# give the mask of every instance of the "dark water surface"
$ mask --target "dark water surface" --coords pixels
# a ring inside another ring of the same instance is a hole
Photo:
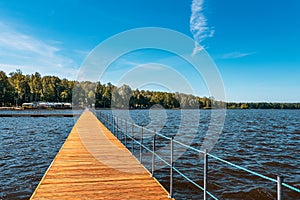
[[[213,149],[210,153],[234,163],[273,178],[279,175],[283,176],[285,182],[300,189],[300,110],[228,110],[223,131]],[[51,117],[47,118],[13,117],[11,118],[0,118],[0,199],[28,199],[32,193],[74,125],[74,118]],[[208,190],[220,199],[276,199],[276,183],[256,177],[209,158]],[[200,118],[196,118],[199,112],[191,110],[189,120],[185,120],[185,124],[181,123],[181,111],[177,110],[156,111],[140,110],[132,110],[129,115],[135,122],[150,129],[154,129],[167,136],[173,136],[183,142],[191,143],[193,147],[200,149],[210,120],[210,110],[200,110]],[[201,185],[203,180],[203,163],[198,153],[175,146],[174,147],[176,153],[181,156],[176,157],[175,166]],[[174,185],[175,199],[202,199],[202,192],[176,174],[175,175]],[[168,190],[169,181],[169,169],[157,160],[157,167],[156,176]],[[169,159],[169,143],[160,138],[157,143],[158,153],[167,160]],[[285,188],[285,199],[300,199],[300,194]],[[150,155],[144,152],[143,164],[150,169]],[[151,147],[151,137],[147,137],[146,132],[144,141],[145,145]],[[125,117],[125,111],[118,111],[118,115]],[[139,150],[136,144],[135,150],[137,157]],[[101,111],[107,113],[110,111]],[[198,125],[194,126],[196,121]]]
[[[29,199],[34,190],[50,164],[61,147],[72,128],[74,124],[74,118],[52,117],[41,118],[23,117],[1,117],[0,120],[0,199]],[[46,113],[67,113],[62,110],[60,111],[1,111],[1,113],[22,113],[26,112],[35,113],[39,112]],[[71,110],[66,112],[71,113]]]
[[[238,165],[275,179],[278,175],[284,177],[284,182],[300,189],[300,110],[227,110],[226,118],[223,130],[216,144],[210,153]],[[208,190],[219,199],[276,199],[276,183],[261,178],[242,171],[220,162],[212,158],[209,158],[208,181]],[[188,120],[182,120],[186,123],[182,124],[181,111],[177,110],[157,111],[135,110],[130,112],[130,117],[137,124],[142,125],[149,129],[156,130],[160,133],[190,145],[200,150],[209,123],[211,119],[211,111],[207,110],[200,110],[200,116],[198,119],[199,111],[189,111]],[[175,167],[197,182],[198,184],[203,185],[203,159],[195,152],[174,144]],[[178,199],[203,199],[202,191],[185,180],[175,173],[174,188],[174,196]],[[157,169],[156,176],[168,190],[169,186],[169,168],[165,166],[162,162],[156,161]],[[168,161],[170,160],[170,143],[161,137],[157,143],[157,153],[163,158]],[[300,199],[300,194],[289,189],[285,188],[284,193],[285,199]],[[143,161],[147,168],[151,171],[151,157],[145,150]],[[152,137],[144,132],[144,144],[150,149],[152,149]],[[113,113],[127,119],[126,111],[116,111]],[[139,146],[135,145],[135,154],[139,159]],[[137,138],[140,130],[136,129],[134,131]],[[200,123],[195,127],[195,120]],[[129,142],[128,148],[131,149],[131,143]],[[158,115],[163,116],[159,119]]]

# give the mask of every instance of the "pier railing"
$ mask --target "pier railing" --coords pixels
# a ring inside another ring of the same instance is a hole
[[[139,125],[132,123],[127,120],[111,114],[107,114],[102,112],[97,112],[96,114],[99,120],[107,126],[111,131],[119,140],[124,142],[124,144],[128,149],[128,145],[130,142],[131,149],[129,149],[134,156],[134,145],[138,144],[139,148],[139,154],[137,158],[141,165],[143,160],[143,149],[151,154],[151,176],[155,176],[155,166],[156,159],[162,162],[168,167],[170,168],[170,174],[169,197],[172,198],[173,196],[173,187],[174,171],[178,174],[196,187],[203,191],[203,199],[205,200],[209,198],[217,200],[218,198],[214,195],[208,191],[207,185],[208,181],[208,158],[211,158],[235,168],[264,179],[275,183],[277,186],[277,200],[284,200],[283,189],[286,188],[296,192],[300,194],[300,189],[294,187],[283,182],[283,177],[279,176],[275,179],[261,174],[218,157],[214,155],[207,152],[207,150],[202,151],[193,147],[176,140],[172,137],[168,137],[154,130],[151,130]],[[197,153],[202,154],[203,160],[203,185],[198,184],[197,182],[174,166],[174,144],[180,145],[185,148],[193,151]],[[170,150],[169,161],[168,161],[158,154],[156,150],[157,146],[157,137],[170,141]],[[152,134],[152,147],[150,148],[145,145],[143,141],[145,131]],[[140,131],[136,131],[137,128]]]

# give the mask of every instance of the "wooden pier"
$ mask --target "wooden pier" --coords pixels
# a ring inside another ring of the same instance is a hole
[[[149,172],[137,161],[120,141],[89,111],[85,111],[80,117],[73,128],[69,136],[50,166],[30,199],[124,199],[168,199],[168,193],[160,184],[156,179],[151,177]]]

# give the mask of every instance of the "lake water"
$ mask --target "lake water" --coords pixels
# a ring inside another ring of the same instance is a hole
[[[279,175],[283,176],[285,182],[300,189],[300,169],[299,165],[300,149],[300,110],[227,110],[226,119],[223,130],[214,147],[210,153],[234,163],[273,178]],[[0,118],[0,199],[25,199],[29,198],[74,125],[74,118],[51,117],[47,118],[13,117],[11,118]],[[200,149],[211,118],[209,110],[189,111],[190,117],[182,125],[181,110],[168,110],[164,111],[154,110],[132,110],[129,117],[136,123],[150,129],[154,129],[167,136],[174,136],[184,142],[190,143],[194,147]],[[235,169],[210,158],[209,161],[208,190],[220,199],[276,199],[276,184]],[[175,166],[202,185],[203,170],[201,158],[194,152],[185,149],[179,152],[181,156],[176,158]],[[174,186],[175,198],[180,199],[200,199],[202,195],[200,190],[175,174]],[[157,161],[157,167],[156,176],[168,190],[169,178],[169,169]],[[161,155],[168,159],[168,143],[161,138],[158,144]],[[285,199],[300,199],[300,194],[285,188]],[[150,156],[145,153],[143,160],[145,166],[150,168]],[[145,134],[144,144],[151,146],[151,138]],[[117,111],[117,115],[125,117],[126,111]],[[137,156],[138,150],[137,144],[135,151]],[[111,112],[106,110],[101,112]],[[199,119],[194,117],[199,115]]]
[[[17,117],[1,117],[0,120],[0,199],[29,199],[34,190],[45,172],[67,137],[74,124],[74,118],[52,117],[47,118]],[[0,111],[2,113],[54,113],[65,113],[65,111],[37,111]],[[72,111],[66,111],[71,114]]]
[[[300,151],[300,110],[227,110],[224,126],[216,144],[210,153],[228,161],[272,178],[276,179],[277,175],[283,176],[285,182],[295,187],[300,188],[300,167],[299,163]],[[128,116],[126,111],[114,111],[114,115],[128,120],[152,130],[156,129],[160,133],[166,136],[171,137],[200,150],[205,135],[208,129],[208,125],[211,119],[211,111],[207,110],[203,110],[197,111],[189,110],[184,120],[180,110],[153,111],[143,110],[132,110]],[[209,157],[208,182],[208,190],[213,194],[220,199],[276,199],[276,183],[268,181],[236,169]],[[201,185],[203,181],[203,162],[198,153],[186,149],[179,145],[174,144],[175,167]],[[201,191],[175,173],[174,186],[174,196],[178,199],[199,199],[203,198]],[[169,168],[165,166],[162,162],[156,161],[158,168],[156,176],[168,190],[169,187]],[[169,142],[162,138],[158,137],[157,146],[157,153],[163,158],[168,161],[170,160],[170,147]],[[300,194],[292,191],[288,189],[284,189],[285,193],[285,199],[300,199]],[[144,153],[143,164],[151,171],[151,155]],[[152,149],[152,137],[144,132],[144,139],[143,143],[150,149]],[[139,148],[137,143],[135,146],[135,155],[139,159]],[[134,130],[135,135],[138,139],[141,132],[138,128]],[[124,130],[125,126],[119,122],[119,123]],[[128,146],[131,150],[131,141]],[[101,111],[105,113],[111,113],[108,111]],[[129,134],[131,134],[131,128],[129,128]]]

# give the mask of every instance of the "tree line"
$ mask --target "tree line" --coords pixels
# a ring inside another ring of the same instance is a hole
[[[227,103],[215,100],[213,97],[199,97],[189,94],[139,90],[139,89],[132,90],[128,85],[122,85],[121,87],[117,87],[110,83],[104,84],[97,82],[84,81],[80,82],[60,78],[56,76],[42,76],[38,72],[28,75],[24,75],[21,70],[17,70],[11,73],[7,76],[4,71],[0,71],[0,106],[19,106],[26,102],[37,102],[41,101],[46,102],[66,102],[73,103],[73,106],[85,107],[86,106],[100,108],[118,108],[123,109],[127,108],[136,109],[147,109],[157,104],[167,109],[178,109],[182,108],[189,109],[194,109],[198,108],[203,109],[219,108],[240,109],[300,109],[300,103]]]

